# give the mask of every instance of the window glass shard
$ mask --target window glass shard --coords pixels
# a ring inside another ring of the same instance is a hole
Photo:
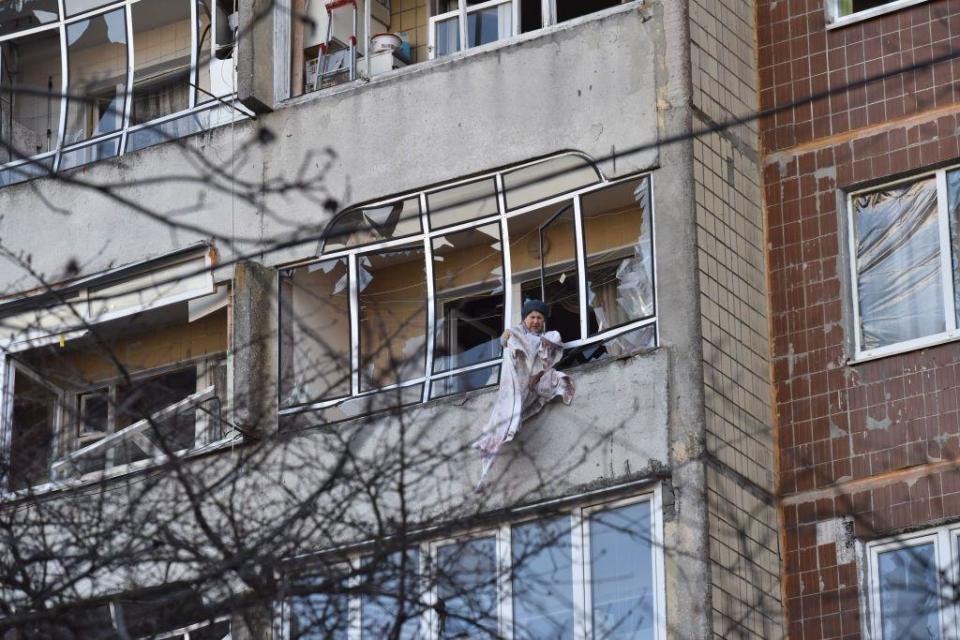
[[[434,351],[434,370],[438,372],[468,366],[496,358],[500,353],[499,337],[504,329],[503,311],[504,307],[503,265],[500,247],[500,231],[498,222],[484,226],[434,238],[433,242],[436,318],[436,335]]]
[[[370,390],[424,376],[426,332],[426,311],[427,297],[423,245],[417,246],[361,256],[357,262],[357,287],[359,291],[361,391]]]
[[[350,395],[351,388],[350,345],[350,314],[347,258],[341,258],[317,263],[299,268],[281,277],[281,406],[288,407]]]
[[[125,11],[118,9],[67,25],[69,94],[67,110],[67,123],[64,144],[69,145],[102,134],[119,130],[123,125],[125,97],[127,93],[127,37]]]
[[[338,215],[330,224],[324,233],[323,253],[327,253],[338,250],[402,237],[422,232],[420,217],[419,197],[413,197],[408,199],[377,206],[349,210]]]
[[[17,0],[0,3],[0,36],[6,35],[48,24],[59,20],[59,9],[57,0]]]
[[[590,336],[617,327],[633,320],[640,320],[654,315],[654,290],[651,209],[649,205],[648,179],[624,182],[582,196],[582,215],[586,256],[588,305],[592,314]]]
[[[931,178],[857,196],[853,198],[857,279],[860,319],[861,349],[867,350],[939,333],[945,332],[944,304],[941,277],[937,190],[935,178]]]

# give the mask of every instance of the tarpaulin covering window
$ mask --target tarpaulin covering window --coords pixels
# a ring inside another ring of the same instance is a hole
[[[854,198],[854,212],[857,281],[862,351],[945,332],[936,179],[931,177],[910,184],[864,194]]]

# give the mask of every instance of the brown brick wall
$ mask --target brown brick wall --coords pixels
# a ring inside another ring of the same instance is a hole
[[[763,109],[782,107],[811,95],[841,88],[859,81],[947,55],[956,47],[955,39],[960,38],[960,0],[937,0],[829,31],[825,29],[824,0],[761,0],[758,4],[758,36],[760,67],[760,102]],[[955,103],[960,97],[960,59],[955,59],[832,94],[827,98],[778,113],[763,123],[762,141],[767,150],[783,149],[818,138],[842,133]]]
[[[767,210],[772,342],[784,531],[784,587],[789,637],[798,639],[861,638],[857,565],[850,546],[825,534],[839,518],[850,523],[854,538],[867,540],[960,518],[960,389],[960,342],[849,365],[851,319],[844,303],[846,277],[843,193],[855,189],[960,161],[960,74],[960,63],[952,62],[904,75],[781,113],[762,122],[764,188]],[[767,107],[936,56],[960,46],[960,0],[936,0],[828,32],[824,28],[823,0],[784,0],[760,2],[761,99]]]

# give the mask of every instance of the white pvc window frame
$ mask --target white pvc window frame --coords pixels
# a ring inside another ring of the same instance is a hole
[[[496,41],[503,40],[518,35],[520,31],[519,21],[520,17],[520,0],[489,0],[480,4],[467,6],[466,0],[459,0],[459,5],[457,9],[429,17],[428,22],[428,49],[429,59],[436,59],[436,24],[452,19],[457,19],[460,46],[453,54],[471,48],[468,43],[468,16],[473,13],[481,12],[487,9],[509,4],[511,20],[509,33],[501,33]],[[484,43],[474,46],[480,46],[493,43]],[[544,0],[549,3],[553,0]]]
[[[865,543],[857,541],[858,558],[861,568],[861,605],[864,610],[862,624],[864,637],[868,640],[891,640],[883,636],[879,565],[879,556],[885,552],[902,550],[933,544],[940,599],[938,610],[941,640],[960,640],[960,607],[951,596],[951,585],[960,584],[960,523],[947,525]]]
[[[960,170],[960,165],[937,170],[925,172],[870,188],[849,192],[845,197],[847,247],[853,322],[853,336],[854,356],[848,361],[853,364],[934,346],[960,339],[960,328],[957,324],[957,310],[954,300],[953,257],[951,245],[951,233],[960,234],[960,229],[950,229],[947,174]],[[941,283],[945,321],[945,331],[871,349],[863,349],[860,304],[858,286],[857,245],[854,200],[859,196],[920,181],[931,177],[935,178],[937,193]]]
[[[499,223],[503,270],[504,304],[504,330],[514,325],[511,289],[512,275],[508,220],[549,206],[570,202],[574,204],[580,320],[580,335],[563,343],[565,350],[602,342],[647,326],[654,326],[655,333],[654,344],[659,344],[656,250],[656,214],[653,174],[650,170],[607,181],[600,169],[583,154],[568,152],[506,168],[502,170],[361,205],[350,210],[374,208],[419,197],[420,203],[421,232],[396,238],[333,251],[283,267],[280,271],[304,267],[310,264],[344,258],[348,259],[350,329],[351,394],[311,403],[280,408],[279,416],[291,415],[330,408],[350,399],[369,397],[385,392],[423,384],[421,403],[430,400],[432,384],[438,380],[503,364],[500,357],[438,373],[433,371],[436,333],[433,238]],[[653,274],[653,314],[648,317],[627,322],[592,336],[588,335],[587,273],[581,204],[582,196],[623,183],[638,180],[647,180]],[[359,326],[359,294],[357,290],[357,260],[359,256],[421,244],[424,252],[427,296],[426,359],[424,375],[364,391],[360,390],[361,360]],[[545,163],[564,156],[579,156],[596,170],[598,181],[588,186],[507,210],[503,179],[505,173],[540,163]],[[465,184],[495,179],[498,213],[460,223],[431,228],[428,207],[429,194]],[[278,397],[284,397],[278,383]],[[282,313],[282,303],[278,303],[278,312]]]
[[[824,10],[826,17],[826,29],[838,28],[870,19],[882,15],[900,10],[918,4],[929,2],[929,0],[890,0],[884,5],[844,15],[841,12],[841,0],[825,0]]]
[[[418,549],[419,569],[418,573],[422,602],[419,632],[420,640],[439,640],[439,622],[435,606],[437,602],[437,580],[434,572],[439,548],[480,538],[494,538],[496,551],[497,628],[495,636],[501,640],[514,640],[512,573],[512,529],[516,526],[567,517],[570,524],[574,640],[589,640],[592,636],[591,581],[589,528],[591,515],[648,501],[650,509],[650,530],[641,534],[649,534],[653,591],[654,627],[654,640],[667,640],[662,496],[662,487],[659,483],[644,492],[617,499],[594,500],[548,515],[514,519],[493,526],[468,529],[451,536],[430,539],[410,547]],[[345,638],[334,640],[362,640],[362,596],[354,592],[349,599],[349,631]],[[328,566],[349,566],[351,574],[346,581],[347,588],[357,590],[360,585],[359,569],[366,554],[361,552],[329,562]],[[290,640],[290,607],[284,599],[274,604],[274,625],[281,640]]]
[[[232,59],[233,89],[231,93],[216,96],[201,104],[197,94],[203,92],[196,84],[198,65],[198,4],[202,0],[190,0],[191,42],[188,108],[147,122],[134,124],[130,120],[133,95],[133,76],[135,68],[135,46],[132,19],[132,5],[146,0],[114,0],[90,10],[66,16],[65,0],[58,0],[60,19],[50,23],[0,36],[1,43],[48,31],[58,33],[60,40],[61,79],[59,123],[56,132],[56,146],[54,150],[17,159],[0,166],[2,172],[28,165],[35,165],[35,173],[5,182],[0,179],[0,187],[45,175],[37,163],[53,158],[49,173],[60,172],[61,159],[65,154],[117,140],[117,152],[107,157],[119,157],[126,153],[128,134],[142,129],[156,127],[165,122],[193,114],[220,109],[229,109],[230,116],[211,124],[210,127],[235,121],[247,113],[236,101],[236,54]],[[118,115],[122,125],[115,131],[94,135],[75,143],[65,144],[67,111],[70,89],[67,36],[66,32],[69,25],[106,14],[119,9],[124,11],[127,53],[126,91],[122,113]],[[218,45],[216,41],[216,0],[210,0],[213,11],[210,28],[211,52],[215,52]],[[212,55],[207,62],[213,75],[216,56]],[[75,165],[71,168],[99,160],[95,158]]]

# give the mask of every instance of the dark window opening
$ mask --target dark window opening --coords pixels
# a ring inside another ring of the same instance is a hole
[[[896,0],[853,0],[852,5],[852,11],[849,13],[854,13],[888,5]]]
[[[525,33],[539,29],[543,27],[542,16],[542,8],[540,0],[520,0],[520,32]]]
[[[503,331],[503,295],[498,294],[468,297],[443,303],[444,332],[441,337],[443,341],[438,344],[435,355],[438,365],[448,362],[447,370],[473,365],[499,356],[499,337]]]
[[[557,22],[561,22],[590,14],[605,9],[617,6],[623,3],[621,0],[592,0],[585,2],[582,0],[556,0]]]
[[[48,481],[55,419],[57,408],[58,394],[21,371],[16,369],[14,387],[14,397],[12,421],[13,425],[11,445],[10,468],[8,488],[12,490],[22,489]]]

